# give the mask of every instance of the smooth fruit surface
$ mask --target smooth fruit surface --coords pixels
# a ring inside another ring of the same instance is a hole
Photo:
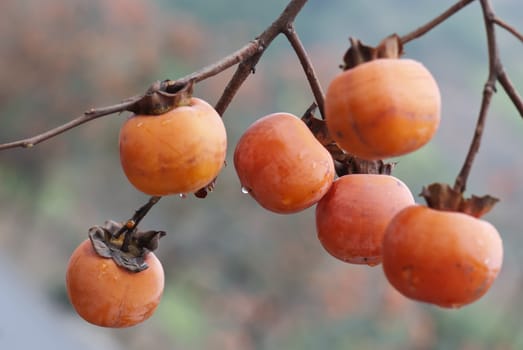
[[[333,181],[335,172],[333,160],[330,154],[319,142],[303,122],[295,116],[287,113],[276,113],[260,118],[247,129],[238,142],[234,154],[234,165],[242,186],[262,207],[277,213],[291,213],[300,211],[313,205],[326,193]]]
[[[87,239],[79,245],[72,255],[67,266],[66,281],[67,293],[71,303],[79,315],[87,321],[98,326],[116,328],[133,326],[149,318],[157,308],[163,292],[164,284],[164,272],[160,262],[153,253],[148,253],[145,262],[150,266],[146,270],[134,273],[117,266],[112,259],[102,258],[92,248],[91,241]]]
[[[395,216],[386,230],[383,245],[383,269],[389,281],[399,292],[412,299],[430,303],[445,307],[458,307],[473,302],[485,294],[497,276],[502,266],[503,252],[502,241],[496,229],[490,223],[462,213],[435,210],[424,206],[419,205],[406,208]]]
[[[410,190],[401,180],[389,175],[365,174],[353,174],[340,177],[333,184],[328,192],[318,203],[316,209],[316,227],[319,240],[326,251],[335,257],[348,263],[375,265],[381,263],[382,249],[382,240],[387,226],[394,215],[406,207],[414,204],[414,199]]]
[[[217,176],[224,164],[226,154],[227,140],[226,131],[222,120],[218,113],[206,102],[197,98],[191,98],[189,105],[177,107],[166,113],[157,116],[135,115],[126,120],[121,129],[119,138],[120,158],[123,170],[130,182],[139,190],[149,195],[157,195],[180,194],[194,192],[207,185]]]
[[[440,94],[438,86],[431,74],[421,63],[408,59],[387,59],[383,58],[363,63],[340,74],[330,83],[326,96],[325,107],[327,125],[331,135],[341,148],[352,154],[365,159],[380,159],[402,155],[414,151],[429,142],[438,128],[440,119]]]

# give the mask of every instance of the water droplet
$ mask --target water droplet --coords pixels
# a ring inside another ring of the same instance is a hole
[[[316,169],[317,165],[316,161],[315,163],[314,161],[312,164],[312,169]]]
[[[187,194],[183,193],[181,193],[180,192],[179,197],[183,199],[187,198]]]
[[[140,122],[135,126],[140,127],[143,125],[143,122]]]
[[[252,191],[247,187],[243,186],[241,188],[241,192],[244,194],[248,194]]]

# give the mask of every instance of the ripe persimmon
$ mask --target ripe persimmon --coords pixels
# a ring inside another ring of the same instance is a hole
[[[385,230],[391,219],[404,208],[414,204],[414,199],[410,190],[402,181],[390,175],[370,174],[351,174],[342,176],[335,181],[327,193],[318,203],[316,207],[316,225],[318,238],[322,245],[332,256],[349,263],[375,265],[381,263],[382,249],[382,241]]]
[[[150,266],[141,272],[131,272],[117,265],[112,259],[104,258],[97,254],[93,248],[91,241],[87,239],[80,244],[73,253],[67,266],[66,279],[67,294],[72,305],[81,317],[92,324],[104,327],[119,328],[133,326],[149,318],[157,308],[163,292],[164,284],[164,273],[161,263],[151,251],[145,257],[145,263]]]
[[[497,276],[502,266],[503,252],[502,241],[496,229],[488,222],[463,213],[437,210],[421,205],[414,205],[406,208],[396,215],[387,228],[383,242],[383,269],[388,280],[397,290],[408,298],[445,307],[459,307],[470,303],[478,299],[486,293]]]
[[[330,84],[326,93],[325,108],[327,126],[332,137],[340,147],[349,153],[362,158],[374,160],[398,156],[414,151],[429,142],[438,128],[440,119],[440,94],[438,86],[430,72],[419,62],[409,59],[381,58],[362,63],[339,74]]]
[[[211,182],[218,175],[224,164],[226,154],[227,140],[226,132],[222,119],[212,106],[203,100],[192,97],[186,105],[180,105],[165,113],[158,115],[132,115],[122,126],[119,137],[120,159],[125,174],[131,183],[139,190],[149,195],[157,195],[182,194],[197,191]]]
[[[234,165],[243,189],[251,195],[262,207],[277,213],[292,213],[300,211],[313,205],[326,193],[333,181],[335,172],[333,160],[329,152],[325,149],[301,120],[292,114],[286,113],[274,113],[261,118],[248,127],[237,143],[234,154]]]

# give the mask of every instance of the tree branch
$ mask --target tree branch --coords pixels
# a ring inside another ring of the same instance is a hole
[[[124,111],[138,101],[141,97],[141,96],[128,99],[121,103],[107,107],[97,108],[93,108],[86,112],[82,115],[58,127],[49,130],[40,134],[31,137],[16,141],[3,144],[0,144],[0,151],[7,149],[20,147],[25,148],[30,148],[41,142],[45,141],[56,136],[76,127],[92,120],[108,115]]]
[[[455,181],[454,190],[460,193],[465,192],[467,180],[469,175],[476,155],[479,150],[486,119],[492,96],[496,89],[495,85],[498,78],[498,74],[501,66],[496,39],[495,28],[492,20],[494,13],[490,4],[489,0],[480,0],[483,13],[487,39],[489,64],[489,69],[488,78],[485,84],[483,92],[483,97],[479,114],[473,138],[463,165]]]
[[[259,44],[258,48],[258,52],[254,54],[246,60],[240,63],[235,73],[225,88],[225,89],[215,106],[215,108],[221,116],[228,107],[237,92],[249,75],[255,71],[255,67],[265,50],[279,34],[284,33],[287,27],[293,23],[297,15],[301,10],[307,1],[308,0],[294,0],[289,3],[281,14],[263,33],[258,36],[256,40]]]
[[[519,94],[508,76],[503,68],[504,67],[498,67],[498,80],[511,100],[514,105],[518,111],[521,117],[523,117],[523,99]]]
[[[424,35],[432,29],[437,26],[450,17],[456,13],[467,5],[475,0],[461,0],[456,3],[440,15],[435,18],[426,24],[409,33],[405,35],[400,38],[402,45]]]
[[[523,34],[518,32],[515,28],[511,26],[500,18],[496,16],[495,15],[492,19],[492,23],[493,22],[506,30],[517,38],[522,42],[523,42]]]
[[[317,106],[323,119],[325,118],[324,113],[324,94],[316,74],[314,68],[304,47],[293,25],[289,24],[284,32],[284,33],[298,57],[299,60],[307,78],[311,89],[313,93],[315,100]]]
[[[276,36],[285,31],[287,26],[292,23],[307,1],[308,0],[291,0],[280,15],[258,38],[231,54],[210,65],[177,80],[169,85],[172,90],[185,85],[190,81],[198,82],[218,74],[231,67],[236,64],[240,63],[240,67],[227,86],[224,93],[218,102],[219,113],[223,114],[243,82],[254,68],[260,57]],[[12,142],[0,144],[0,151],[7,149],[19,147],[28,148],[92,120],[97,118],[126,110],[139,100],[142,96],[130,98],[121,103],[112,106],[101,108],[94,108],[85,113],[81,116],[66,123],[58,127],[47,131],[35,136]]]

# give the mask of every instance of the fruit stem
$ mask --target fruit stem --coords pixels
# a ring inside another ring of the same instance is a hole
[[[132,218],[128,220],[113,236],[113,238],[118,239],[123,234],[125,234],[124,242],[122,246],[122,250],[128,246],[128,243],[131,237],[127,238],[133,233],[140,222],[147,214],[150,210],[161,198],[161,196],[153,196],[149,198],[147,203],[142,206],[137,210],[135,212]]]
[[[158,115],[163,114],[177,107],[190,105],[195,80],[190,80],[184,85],[177,84],[176,81],[168,80],[157,81],[151,85],[145,94],[137,101],[127,108],[127,110],[139,115]]]

